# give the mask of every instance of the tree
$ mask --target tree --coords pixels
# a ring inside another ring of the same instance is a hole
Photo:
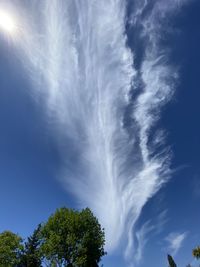
[[[16,266],[20,263],[20,259],[22,251],[23,251],[22,238],[19,236],[9,231],[5,231],[1,233],[0,234],[0,267],[11,267]]]
[[[34,230],[33,234],[29,237],[28,238],[26,243],[25,241],[25,247],[24,254],[22,258],[22,265],[26,267],[41,267],[41,260],[40,249],[41,239],[40,234],[41,224],[39,224],[37,228]]]
[[[168,262],[170,267],[177,267],[177,266],[172,256],[170,255],[168,255],[167,258],[168,258]]]
[[[194,249],[193,249],[192,253],[195,258],[198,259],[200,258],[200,246],[198,246]]]
[[[56,211],[48,220],[46,224],[44,224],[41,230],[42,240],[43,238],[41,249],[44,256],[51,262],[56,262],[58,266],[62,266],[91,267],[96,267],[100,261],[102,256],[106,254],[103,247],[104,247],[105,239],[104,232],[99,223],[97,219],[88,208],[83,210],[80,212],[69,209],[65,208],[57,209]]]

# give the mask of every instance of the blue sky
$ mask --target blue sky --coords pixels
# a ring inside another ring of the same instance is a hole
[[[200,243],[199,225],[200,221],[199,207],[200,195],[200,127],[199,120],[200,34],[200,4],[198,0],[169,1],[168,5],[164,0],[148,1],[94,1],[91,6],[89,1],[53,1],[50,6],[46,0],[43,4],[38,1],[31,5],[25,1],[0,1],[0,9],[13,13],[21,29],[12,37],[2,30],[0,34],[0,183],[0,208],[1,214],[0,231],[9,229],[25,237],[30,234],[38,223],[46,220],[57,207],[65,206],[75,208],[90,207],[106,229],[107,247],[108,253],[103,262],[106,267],[131,266],[167,266],[166,253],[173,254],[178,266],[185,266],[189,263],[194,263],[191,253],[192,249]]]

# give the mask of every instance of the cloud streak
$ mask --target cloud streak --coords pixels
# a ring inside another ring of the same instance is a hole
[[[186,232],[182,233],[171,233],[167,236],[165,240],[167,241],[169,245],[168,248],[172,254],[173,255],[177,254],[178,252],[181,248],[185,239],[186,239],[188,233]]]
[[[159,234],[163,231],[163,227],[164,227],[167,221],[167,212],[166,210],[162,212],[153,220],[149,220],[144,223],[137,231],[135,231],[134,253],[134,261],[137,265],[142,261],[145,248],[151,237]]]

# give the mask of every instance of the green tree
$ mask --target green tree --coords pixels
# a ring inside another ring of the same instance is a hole
[[[26,243],[25,241],[25,246],[24,253],[21,260],[22,266],[29,267],[41,267],[41,255],[40,253],[41,237],[40,233],[41,225],[40,223],[37,228],[34,230],[33,234],[29,237],[28,238]]]
[[[168,262],[170,267],[177,267],[177,266],[172,256],[170,255],[168,255],[167,258],[168,258]]]
[[[193,249],[192,253],[195,258],[198,259],[200,258],[200,246],[198,246],[194,249]]]
[[[0,234],[0,267],[10,267],[17,266],[20,262],[21,255],[23,250],[22,239],[21,237],[15,234],[10,231],[5,231],[1,233]]]
[[[91,267],[96,267],[100,261],[102,256],[106,254],[104,250],[104,246],[105,240],[104,232],[99,223],[97,219],[88,208],[83,210],[80,212],[69,209],[63,208],[57,209],[55,213],[49,218],[46,224],[44,224],[41,230],[41,234],[43,239],[43,242],[41,247],[42,253],[46,259],[53,263],[56,262],[57,266]]]

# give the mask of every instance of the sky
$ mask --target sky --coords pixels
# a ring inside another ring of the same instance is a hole
[[[200,243],[199,225],[200,221],[199,205],[200,197],[200,126],[199,122],[200,108],[199,102],[200,70],[200,30],[200,2],[196,0],[120,0],[60,0],[44,1],[12,0],[6,1],[0,0],[0,202],[0,231],[9,230],[18,233],[25,238],[30,235],[39,222],[43,222],[58,208],[64,206],[77,209],[90,207],[105,229],[107,254],[102,262],[105,267],[127,267],[131,266],[146,267],[167,266],[166,254],[172,254],[178,266],[197,265],[192,256],[192,249]],[[14,31],[6,31],[1,22],[2,12],[7,12],[14,22]]]

